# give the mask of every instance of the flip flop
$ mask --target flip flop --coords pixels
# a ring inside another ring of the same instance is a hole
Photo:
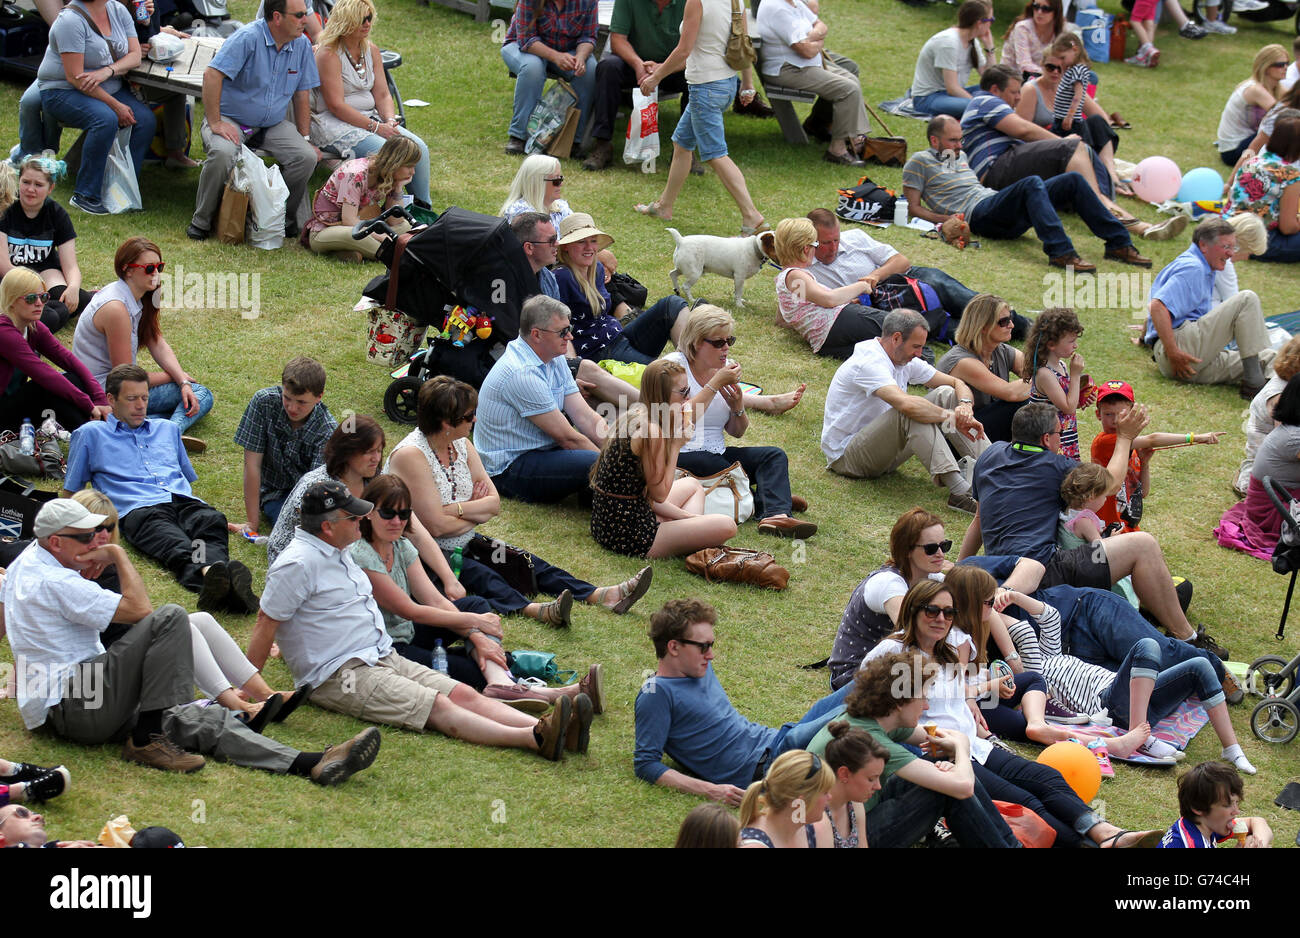
[[[311,690],[309,686],[305,685],[295,691],[293,695],[283,700],[282,705],[274,715],[270,718],[270,722],[280,723],[286,720],[310,694]]]
[[[283,695],[277,693],[267,698],[256,715],[247,720],[247,725],[249,729],[259,733],[280,711],[284,705],[285,699]]]
[[[1114,188],[1117,195],[1126,197],[1135,198],[1136,195],[1130,184],[1122,181],[1114,185]]]
[[[1129,121],[1125,120],[1116,112],[1111,112],[1108,116],[1109,124],[1112,128],[1129,130],[1132,129],[1132,125]]]
[[[764,220],[756,226],[741,226],[741,237],[747,237],[762,233],[772,231],[771,226]]]
[[[1155,848],[1163,837],[1163,833],[1159,831],[1148,831],[1135,841],[1127,845],[1126,849]],[[1097,846],[1113,845],[1114,848],[1120,848],[1119,839],[1123,836],[1137,832],[1125,829],[1104,840]]]
[[[656,202],[645,204],[638,204],[634,205],[634,210],[640,214],[656,217],[665,220],[672,220],[666,216],[662,215],[660,204]]]

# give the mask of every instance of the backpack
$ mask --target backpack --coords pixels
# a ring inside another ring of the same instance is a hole
[[[871,305],[879,309],[891,310],[904,307],[918,311],[926,319],[930,341],[951,341],[947,334],[950,314],[943,309],[937,293],[932,286],[915,278],[900,274],[895,274],[878,283],[875,290],[871,295]]]
[[[878,221],[892,221],[898,196],[895,192],[877,185],[864,175],[855,187],[838,190],[839,198],[835,213],[839,218],[855,222]]]

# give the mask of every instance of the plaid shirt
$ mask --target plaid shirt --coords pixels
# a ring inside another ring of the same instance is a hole
[[[236,444],[249,451],[263,454],[259,502],[262,506],[269,500],[286,496],[304,473],[323,463],[323,447],[338,425],[323,402],[318,403],[301,427],[295,428],[291,425],[282,403],[280,386],[262,388],[254,394],[241,419],[234,438]]]
[[[503,44],[517,43],[521,51],[527,51],[534,42],[541,41],[551,49],[564,53],[573,53],[581,43],[586,42],[595,47],[597,30],[597,0],[519,0]],[[536,23],[531,23],[539,1],[542,5],[536,16]]]

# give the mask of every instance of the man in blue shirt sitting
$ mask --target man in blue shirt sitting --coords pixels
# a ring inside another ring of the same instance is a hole
[[[119,513],[122,534],[138,551],[163,563],[187,589],[199,592],[198,607],[244,614],[257,612],[259,602],[251,587],[251,572],[243,563],[229,560],[227,517],[192,494],[191,483],[197,479],[182,443],[179,425],[166,420],[149,420],[147,414],[149,390],[147,373],[139,366],[122,364],[112,368],[105,380],[105,390],[114,412],[103,420],[85,424],[72,434],[65,483],[65,496],[90,484],[111,500]]]
[[[814,705],[799,723],[772,728],[748,720],[733,707],[711,667],[717,612],[709,603],[692,599],[671,600],[652,616],[649,631],[659,661],[655,674],[645,681],[635,701],[635,772],[642,780],[738,806],[747,785],[763,777],[769,764],[784,751],[805,748],[821,727],[844,708],[839,702],[843,694],[833,694]],[[665,752],[686,771],[671,769],[661,761]]]
[[[289,192],[285,217],[285,237],[294,237],[308,218],[307,184],[321,154],[309,141],[310,123],[309,91],[320,84],[310,41],[303,34],[308,13],[303,0],[266,0],[265,17],[243,27],[226,39],[204,73],[202,137],[207,154],[200,177],[195,212],[186,233],[191,239],[204,240],[211,232],[224,189],[241,144],[268,152],[279,165]],[[284,118],[292,101],[293,120]]]

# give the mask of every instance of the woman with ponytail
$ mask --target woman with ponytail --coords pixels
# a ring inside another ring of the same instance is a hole
[[[752,783],[746,791],[740,806],[741,848],[812,848],[833,846],[823,838],[819,844],[813,822],[821,818],[829,801],[829,793],[834,783],[834,774],[820,757],[803,750],[791,750],[778,757],[771,765],[762,781]]]

